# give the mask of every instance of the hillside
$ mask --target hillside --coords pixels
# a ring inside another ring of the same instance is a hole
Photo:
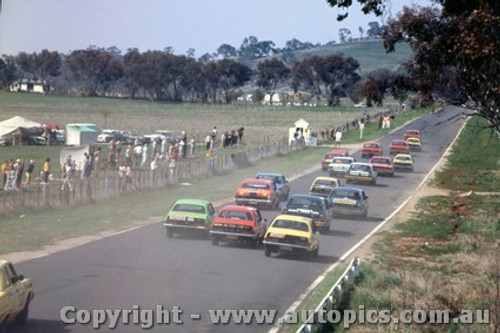
[[[376,69],[381,68],[387,68],[393,70],[397,68],[399,64],[408,60],[411,58],[411,48],[406,44],[399,44],[396,49],[396,52],[390,53],[386,53],[380,40],[366,40],[366,41],[347,43],[328,46],[324,46],[319,48],[295,51],[294,54],[298,62],[313,56],[326,56],[332,54],[338,54],[345,57],[351,57],[357,60],[360,64],[360,74],[363,75]],[[256,66],[257,62],[251,66]],[[266,58],[258,60],[261,61]]]

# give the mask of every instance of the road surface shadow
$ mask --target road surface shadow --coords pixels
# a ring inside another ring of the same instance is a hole
[[[321,248],[320,248],[318,257],[308,259],[304,254],[298,253],[278,253],[280,254],[273,253],[272,257],[274,258],[272,259],[284,260],[303,261],[307,262],[320,263],[331,264],[337,262],[340,258],[336,256],[326,255],[321,254]]]
[[[7,332],[12,333],[69,333],[70,331],[62,322],[53,320],[33,319],[28,319],[27,324],[21,325],[11,324],[7,326]]]

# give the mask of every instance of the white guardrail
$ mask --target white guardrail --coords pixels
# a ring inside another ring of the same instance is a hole
[[[354,283],[355,279],[359,276],[361,264],[360,258],[354,258],[344,272],[339,278],[316,308],[313,315],[313,318],[308,318],[307,323],[302,325],[295,333],[312,333],[319,329],[323,324],[318,322],[318,313],[321,311],[329,311],[337,308],[344,294],[348,289],[350,285]]]

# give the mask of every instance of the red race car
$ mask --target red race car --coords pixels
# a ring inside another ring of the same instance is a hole
[[[393,176],[395,171],[395,166],[393,165],[391,157],[385,156],[373,156],[370,160],[369,162],[377,172],[379,176],[380,175],[386,175]]]
[[[234,201],[238,205],[244,205],[264,207],[275,209],[279,208],[280,198],[280,193],[274,181],[266,179],[245,179],[239,186],[236,192]]]
[[[383,148],[379,143],[375,142],[365,142],[363,146],[361,154],[362,158],[370,158],[375,155],[383,155]]]
[[[218,245],[220,241],[229,242],[239,242],[248,243],[251,247],[255,247],[263,240],[267,227],[267,220],[262,218],[260,211],[256,208],[252,207],[232,205],[226,205],[220,209],[216,217],[212,222],[211,227],[210,234],[213,245]]]
[[[415,129],[409,129],[405,131],[404,136],[405,139],[412,137],[415,138],[419,138],[420,140],[421,136],[420,131]]]
[[[398,153],[403,153],[410,154],[410,148],[409,144],[405,141],[400,139],[397,139],[392,141],[389,147],[390,153],[392,155],[394,155]]]

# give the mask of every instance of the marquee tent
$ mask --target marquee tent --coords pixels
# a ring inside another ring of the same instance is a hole
[[[0,141],[4,143],[11,143],[13,138],[13,134],[17,133],[21,134],[21,141],[25,141],[28,136],[34,135],[38,135],[42,128],[42,123],[32,121],[19,116],[16,116],[11,118],[4,121],[0,122]]]

